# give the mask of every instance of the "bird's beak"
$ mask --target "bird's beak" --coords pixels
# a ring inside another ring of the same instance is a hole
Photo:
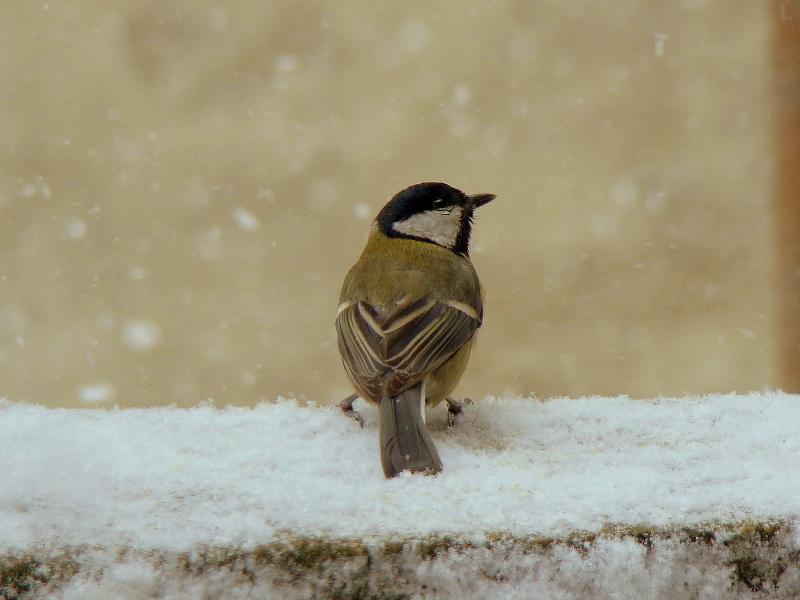
[[[469,199],[473,207],[476,208],[480,207],[490,202],[496,197],[495,194],[487,194],[477,194],[468,196]]]

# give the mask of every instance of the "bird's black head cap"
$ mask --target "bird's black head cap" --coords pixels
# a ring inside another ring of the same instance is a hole
[[[394,226],[419,214],[438,211],[445,211],[454,207],[460,208],[460,221],[455,242],[447,248],[460,255],[467,256],[470,240],[474,209],[488,202],[495,197],[491,194],[482,194],[471,196],[447,184],[439,182],[425,182],[410,186],[400,191],[385,205],[376,218],[376,223],[380,231],[386,236],[415,239],[426,242],[436,243],[433,239],[401,232]]]

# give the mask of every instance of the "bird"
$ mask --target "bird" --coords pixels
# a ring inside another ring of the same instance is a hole
[[[335,323],[339,348],[346,373],[356,392],[342,401],[339,406],[363,426],[363,420],[353,409],[353,402],[360,397],[378,406],[380,459],[385,478],[392,478],[403,472],[436,474],[442,471],[443,464],[426,425],[426,410],[446,399],[450,405],[448,419],[460,410],[460,405],[448,397],[467,366],[475,336],[483,321],[483,293],[480,282],[469,256],[469,247],[475,211],[494,199],[496,195],[486,193],[469,195],[443,182],[423,182],[405,188],[392,197],[373,220],[366,245],[360,257],[347,274],[342,285]]]

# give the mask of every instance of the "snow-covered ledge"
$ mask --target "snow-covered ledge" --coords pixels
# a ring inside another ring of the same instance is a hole
[[[250,409],[201,407],[190,409],[60,410],[0,401],[0,597],[128,598],[279,597],[399,598],[576,597],[751,597],[768,590],[780,598],[800,595],[800,545],[796,525],[800,510],[800,396],[768,393],[647,400],[620,398],[552,399],[486,399],[468,407],[454,430],[446,429],[443,408],[428,416],[446,470],[438,476],[383,479],[377,452],[376,410],[357,402],[367,422],[363,430],[334,408],[302,406],[288,399]]]

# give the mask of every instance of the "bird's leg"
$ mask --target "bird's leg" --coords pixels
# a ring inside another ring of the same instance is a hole
[[[448,407],[447,423],[450,428],[455,426],[457,416],[463,413],[464,406],[471,404],[472,400],[467,397],[461,402],[449,397],[446,400]]]
[[[364,425],[364,421],[362,415],[353,409],[353,402],[359,397],[358,394],[351,394],[340,402],[339,406],[345,415],[355,420],[362,429]]]

